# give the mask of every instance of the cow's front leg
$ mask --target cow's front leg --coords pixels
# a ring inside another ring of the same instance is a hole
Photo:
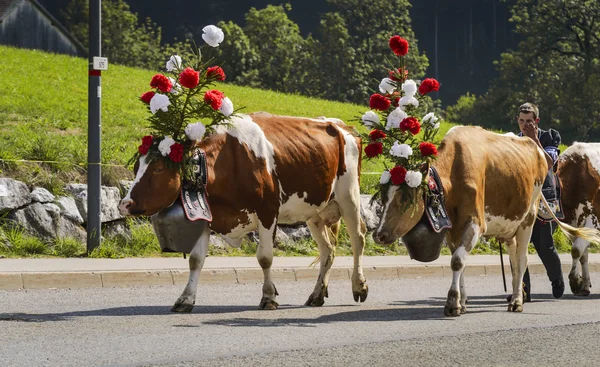
[[[459,246],[453,253],[451,261],[451,267],[453,274],[452,284],[448,294],[446,304],[444,310],[444,314],[447,316],[459,316],[466,312],[466,304],[461,299],[461,290],[464,290],[464,279],[463,274],[466,263],[467,251],[464,246]]]
[[[196,295],[198,284],[199,276],[208,252],[208,246],[210,235],[210,230],[207,226],[200,237],[189,256],[189,263],[190,273],[188,282],[183,292],[174,305],[171,310],[173,312],[191,312],[195,303]]]
[[[266,228],[260,223],[258,227],[259,243],[257,250],[257,258],[260,265],[263,270],[264,276],[263,291],[263,295],[259,305],[259,309],[273,310],[277,309],[278,305],[276,301],[276,297],[278,293],[272,279],[272,275],[271,268],[273,260],[273,247],[276,228],[276,222],[275,220],[270,228]]]
[[[463,273],[466,266],[466,260],[467,256],[475,245],[480,236],[481,231],[479,225],[470,220],[464,227],[459,246],[454,250],[451,261],[451,268],[453,272],[453,278],[451,287],[449,291],[444,311],[445,316],[459,316],[466,312],[466,293]],[[461,299],[461,293],[464,294],[464,299]]]
[[[573,243],[571,251],[572,259],[573,261],[571,270],[569,274],[569,282],[572,293],[577,296],[589,296],[591,284],[588,263],[588,250],[589,242],[578,237]]]

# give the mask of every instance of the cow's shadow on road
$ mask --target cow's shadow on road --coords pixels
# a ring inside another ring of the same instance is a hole
[[[105,308],[101,309],[55,313],[0,313],[0,325],[4,322],[45,322],[68,321],[84,317],[132,317],[145,316],[172,317],[183,322],[174,324],[173,327],[202,327],[202,325],[213,325],[243,327],[279,327],[283,326],[314,327],[323,324],[350,322],[385,322],[419,320],[451,321],[456,319],[444,316],[443,309],[446,299],[442,297],[431,297],[426,299],[394,301],[380,308],[370,308],[368,302],[364,304],[328,305],[317,308],[284,304],[276,311],[258,311],[256,305],[228,305],[224,306],[208,305],[196,305],[191,313],[178,314],[170,312],[171,306],[134,306]],[[506,295],[496,295],[494,296],[470,296],[467,305],[467,314],[504,312],[507,305]],[[600,299],[600,294],[592,294],[587,297],[579,297],[566,293],[562,299],[595,301]],[[533,302],[561,301],[555,299],[549,294],[535,294]],[[247,312],[249,317],[227,317],[227,314],[238,314]],[[196,316],[201,315],[203,320],[186,318],[186,315]],[[344,311],[331,313],[331,308],[343,308]],[[284,317],[297,312],[298,317]],[[213,314],[218,317],[205,320]]]
[[[189,315],[189,313],[179,314],[170,312],[172,305],[167,306],[138,306],[116,307],[100,309],[59,313],[47,313],[43,314],[23,313],[0,313],[0,322],[5,321],[39,322],[56,321],[64,321],[81,317],[117,317],[140,316],[158,316],[181,315]],[[221,314],[236,313],[256,310],[257,306],[245,305],[217,306],[199,305],[194,307],[192,314]]]

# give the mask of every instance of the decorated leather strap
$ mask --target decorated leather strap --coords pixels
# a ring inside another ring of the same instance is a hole
[[[436,233],[440,233],[444,229],[452,228],[451,222],[446,210],[442,183],[437,172],[432,165],[430,168],[428,179],[428,184],[430,192],[426,197],[426,206],[425,211],[431,227]]]
[[[184,180],[180,196],[184,211],[188,220],[192,221],[203,220],[210,222],[212,221],[212,216],[207,197],[207,183],[208,175],[205,152],[199,148],[194,148],[190,162],[194,176],[194,180]]]

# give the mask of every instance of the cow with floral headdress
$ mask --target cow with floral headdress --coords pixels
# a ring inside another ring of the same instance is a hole
[[[334,260],[334,245],[340,219],[344,219],[350,237],[354,258],[352,290],[355,301],[366,301],[368,290],[362,268],[362,258],[366,228],[360,216],[359,182],[361,158],[361,139],[354,130],[337,119],[321,117],[316,119],[273,115],[267,113],[235,114],[232,101],[217,89],[207,89],[217,80],[225,80],[225,74],[220,67],[199,62],[184,68],[181,57],[174,55],[167,64],[167,69],[174,77],[157,74],[150,84],[155,89],[141,96],[151,112],[149,120],[154,133],[143,138],[134,160],[136,177],[129,191],[119,204],[123,215],[150,215],[162,247],[190,253],[190,276],[186,288],[173,307],[173,311],[190,312],[195,302],[199,274],[207,254],[210,231],[223,235],[230,245],[239,246],[243,236],[252,231],[258,231],[257,259],[264,272],[263,292],[259,308],[275,310],[278,306],[272,270],[273,248],[277,225],[306,222],[320,252],[320,270],[316,286],[306,302],[310,306],[321,306],[328,295],[329,272]],[[206,42],[215,48],[224,38],[218,27],[210,26],[205,29]],[[175,213],[179,219],[177,230],[168,227],[170,213]],[[183,212],[190,221],[197,221],[197,225],[183,222]],[[197,237],[190,239],[190,230]]]
[[[453,276],[444,311],[446,316],[457,316],[466,312],[467,297],[464,276],[467,256],[481,236],[493,236],[505,241],[509,250],[513,279],[513,291],[508,310],[520,313],[523,309],[522,281],[527,263],[527,248],[540,202],[548,208],[548,204],[541,193],[542,185],[549,168],[543,150],[531,139],[494,133],[475,126],[452,127],[436,147],[435,138],[439,128],[439,119],[432,112],[426,113],[418,108],[425,95],[440,88],[439,82],[430,78],[421,81],[417,89],[417,81],[408,79],[404,64],[404,57],[408,51],[408,42],[397,35],[390,39],[390,46],[401,62],[401,68],[390,73],[392,77],[383,79],[380,85],[381,94],[373,94],[370,99],[371,110],[363,115],[361,123],[374,129],[368,135],[371,141],[364,151],[369,158],[382,157],[389,167],[381,175],[379,192],[383,206],[379,224],[373,234],[376,243],[391,243],[401,238],[413,259],[427,262],[438,258],[444,239],[452,251],[451,267]],[[575,228],[554,219],[568,236],[577,236],[597,242],[600,238],[600,232],[587,228]]]

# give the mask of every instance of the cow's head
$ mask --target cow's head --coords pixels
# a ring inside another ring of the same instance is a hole
[[[379,221],[379,225],[373,233],[373,237],[376,243],[383,244],[390,244],[406,234],[417,225],[424,213],[424,198],[422,189],[416,188],[401,187],[396,185],[388,185],[382,192],[382,210]]]
[[[150,163],[146,162],[146,156],[142,156],[137,161],[134,167],[135,179],[127,194],[121,201],[119,205],[119,209],[122,215],[129,216],[145,215],[150,216],[169,206],[174,203],[178,196],[181,188],[180,174],[178,169],[168,168],[163,159],[154,159]]]
[[[418,188],[401,187],[396,185],[389,185],[382,194],[382,205],[383,209],[380,218],[379,224],[373,235],[375,242],[381,244],[390,244],[401,238],[411,257],[419,261],[427,262],[438,259],[447,229],[437,232],[432,229],[424,212],[425,208],[425,198],[422,186]],[[425,165],[422,170],[423,176],[428,180],[429,165]]]

